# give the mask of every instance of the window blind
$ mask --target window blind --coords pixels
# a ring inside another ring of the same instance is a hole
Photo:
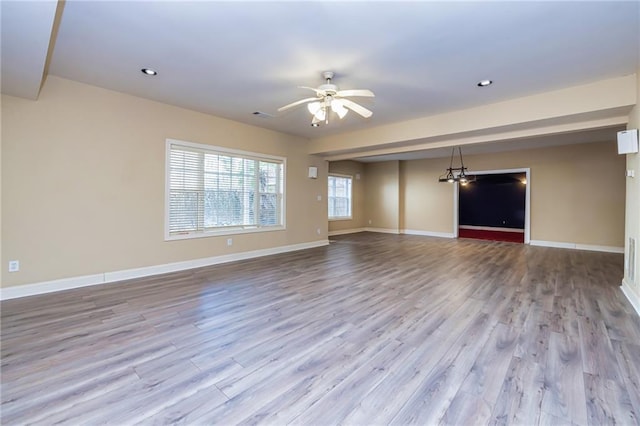
[[[348,176],[329,175],[328,180],[328,213],[329,219],[343,219],[352,217],[352,178]]]
[[[284,159],[266,158],[259,154],[231,152],[221,148],[174,142],[170,142],[168,153],[168,236],[249,230],[283,226],[284,172]]]

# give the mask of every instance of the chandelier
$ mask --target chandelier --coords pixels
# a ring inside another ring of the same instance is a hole
[[[440,182],[446,182],[451,183],[458,182],[462,185],[465,185],[477,179],[474,175],[467,175],[467,169],[464,165],[460,147],[458,147],[458,150],[460,162],[460,167],[453,167],[453,163],[455,151],[455,146],[452,150],[449,167],[446,169],[446,173],[440,176],[438,180]]]

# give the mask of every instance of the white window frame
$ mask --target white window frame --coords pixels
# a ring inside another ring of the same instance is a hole
[[[327,177],[347,178],[351,180],[349,199],[350,206],[349,210],[350,214],[349,216],[328,216],[328,221],[351,220],[353,219],[353,182],[354,180],[352,175],[348,175],[336,173],[329,173]],[[329,196],[327,192],[327,205],[329,205]],[[327,185],[328,185],[329,180],[328,178]]]
[[[165,208],[164,237],[165,241],[201,238],[218,236],[251,233],[279,231],[286,230],[286,172],[287,168],[286,157],[283,157],[228,148],[173,139],[166,139],[165,154]],[[280,210],[281,225],[267,226],[254,225],[250,226],[241,225],[216,229],[212,229],[175,233],[171,234],[169,230],[170,198],[170,169],[171,147],[175,145],[216,154],[229,155],[253,160],[274,161],[282,163],[282,190]]]

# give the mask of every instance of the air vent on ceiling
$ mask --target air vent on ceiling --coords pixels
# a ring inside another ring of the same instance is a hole
[[[268,118],[273,118],[274,116],[270,114],[264,112],[258,111],[256,111],[252,113],[253,115],[258,117],[267,119]]]

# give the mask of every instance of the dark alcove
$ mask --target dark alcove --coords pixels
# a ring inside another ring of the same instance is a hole
[[[477,175],[476,180],[466,185],[461,185],[459,189],[459,236],[463,238],[477,238],[503,241],[524,242],[526,191],[526,173],[514,173]]]

